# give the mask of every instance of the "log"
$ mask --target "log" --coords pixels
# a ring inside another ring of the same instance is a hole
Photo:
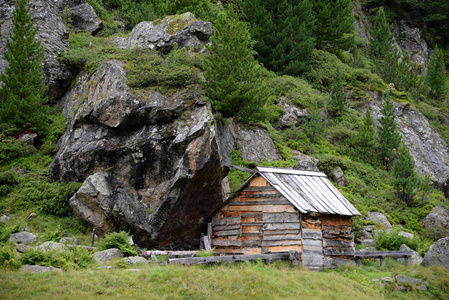
[[[263,232],[264,236],[273,235],[278,235],[291,234],[295,234],[299,235],[299,227],[298,229],[280,230],[279,229],[275,230],[264,230]]]
[[[216,236],[235,236],[233,235],[239,236],[241,234],[241,230],[239,229],[235,230],[230,230],[218,231],[216,232]]]
[[[299,234],[287,234],[285,235],[264,235],[262,238],[263,241],[274,241],[291,240],[300,240],[300,238]]]
[[[221,239],[213,239],[212,243],[213,243],[214,246],[234,246],[239,247],[242,245],[242,241],[240,240]]]
[[[322,237],[322,232],[308,229],[303,229],[302,234],[304,239],[317,239],[321,240],[323,236]]]
[[[301,245],[301,241],[299,239],[297,240],[291,240],[273,241],[262,241],[262,245],[263,247],[282,246],[291,246],[295,245],[299,246]]]
[[[355,252],[354,248],[350,247],[346,248],[324,248],[324,255],[329,256],[338,256],[342,255],[347,256],[352,256],[356,253]]]
[[[227,218],[222,218],[214,220],[212,220],[212,227],[218,226],[231,225],[240,224],[241,220],[241,218],[239,217],[229,217]]]
[[[212,250],[211,243],[211,242],[208,236],[207,235],[202,237],[203,241],[204,248],[206,251],[210,251]]]
[[[304,238],[303,241],[303,245],[306,246],[322,247],[322,242],[321,240],[307,239]]]
[[[326,247],[353,247],[355,246],[353,241],[351,240],[339,240],[323,239],[323,246]]]
[[[233,201],[228,204],[228,205],[233,206],[239,206],[258,205],[289,205],[290,203],[289,201],[284,198],[283,199],[279,198],[280,199],[270,199],[262,201],[258,200],[256,201]]]
[[[240,229],[240,224],[233,224],[229,225],[218,225],[213,227],[213,229],[216,233],[216,231],[220,231],[233,230]]]
[[[263,216],[263,222],[266,223],[290,223],[290,222],[299,224],[299,215],[298,213],[284,212],[280,212],[278,213],[264,213]]]
[[[154,255],[174,256],[194,256],[199,252],[197,251],[166,251],[156,250],[152,250],[150,251],[142,251],[140,254],[140,256],[145,256],[143,257]]]
[[[299,230],[300,226],[299,222],[297,223],[272,223],[264,224],[263,227],[264,230],[283,230],[287,229],[288,230],[295,229]]]
[[[187,265],[196,264],[202,264],[215,263],[228,262],[249,261],[261,259],[266,260],[273,260],[282,259],[284,260],[289,259],[290,255],[287,251],[286,253],[259,254],[247,255],[225,255],[221,256],[199,257],[184,258],[170,259],[168,261],[169,264],[183,264]]]

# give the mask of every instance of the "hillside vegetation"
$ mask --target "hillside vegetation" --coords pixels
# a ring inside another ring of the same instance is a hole
[[[399,250],[397,231],[402,230],[415,234],[415,239],[406,243],[423,255],[433,242],[449,233],[443,229],[424,230],[420,221],[437,205],[449,208],[448,196],[432,186],[430,177],[415,173],[413,159],[396,127],[393,102],[409,105],[423,114],[445,142],[449,144],[449,125],[441,121],[449,114],[448,78],[447,74],[449,9],[445,1],[427,1],[428,6],[414,1],[360,1],[368,14],[371,37],[363,40],[355,32],[351,1],[301,0],[292,1],[242,0],[215,1],[203,0],[162,1],[158,0],[87,0],[104,23],[104,29],[96,36],[70,30],[70,49],[59,58],[76,74],[84,70],[93,75],[101,63],[112,58],[124,61],[129,85],[136,94],[149,87],[166,94],[193,92],[212,104],[216,121],[228,125],[230,117],[248,126],[266,129],[281,155],[281,160],[259,162],[262,166],[293,167],[296,162],[293,157],[296,150],[320,160],[319,168],[331,178],[333,168],[340,167],[344,172],[347,184],[338,188],[363,216],[354,219],[354,229],[371,224],[363,219],[369,210],[383,212],[394,226],[393,234],[378,237],[378,249]],[[382,298],[443,299],[448,297],[449,276],[447,270],[417,267],[406,269],[393,263],[383,271],[369,264],[363,269],[342,268],[335,272],[311,273],[279,264],[272,266],[261,265],[215,266],[210,267],[150,266],[135,272],[119,269],[114,270],[80,269],[94,264],[66,263],[77,259],[66,255],[62,264],[69,272],[62,274],[20,274],[11,270],[25,262],[15,259],[16,252],[8,241],[10,234],[26,228],[38,235],[38,242],[57,240],[64,235],[73,236],[88,244],[90,229],[73,216],[67,201],[82,184],[53,181],[48,174],[48,168],[58,148],[58,140],[64,132],[64,119],[58,108],[42,100],[35,112],[39,119],[38,125],[22,118],[6,105],[5,84],[0,90],[0,211],[12,219],[6,223],[0,222],[0,265],[2,265],[0,294],[4,299],[54,296],[59,298],[104,297],[141,297],[145,295],[163,299],[200,298],[295,299],[299,298],[364,299]],[[198,19],[214,22],[214,33],[207,53],[196,53],[187,49],[175,49],[166,55],[147,49],[118,49],[111,40],[112,36],[126,37],[134,26],[142,21],[153,21],[184,12],[193,12]],[[434,51],[427,66],[427,75],[395,46],[392,23],[405,20],[422,29],[422,35]],[[412,291],[404,295],[394,287],[382,290],[371,279],[399,272],[430,281],[429,292]],[[299,124],[279,124],[284,111],[281,99],[293,106],[307,111],[307,117]],[[247,173],[232,169],[229,179],[233,191],[247,178]],[[235,148],[232,153],[232,164],[247,167],[251,164]],[[18,141],[19,136],[35,132],[40,133],[34,146]],[[381,107],[383,116],[377,123],[372,118],[370,104],[376,102]],[[28,220],[30,212],[39,212],[39,218]],[[120,22],[125,25],[119,33]]]

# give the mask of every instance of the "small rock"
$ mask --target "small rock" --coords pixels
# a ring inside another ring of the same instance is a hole
[[[27,218],[26,220],[31,220],[37,217],[37,214],[33,212],[31,213],[30,214]]]
[[[52,241],[47,241],[40,245],[39,248],[45,251],[55,249],[62,249],[66,247],[65,245],[61,243],[57,243]]]
[[[26,245],[34,242],[38,239],[37,238],[34,234],[27,232],[19,232],[11,235],[11,236],[9,239],[13,242],[17,244],[21,244]]]
[[[393,280],[393,278],[389,277],[379,277],[379,280],[386,282],[392,282]]]
[[[37,138],[38,135],[35,133],[31,134],[24,134],[21,138],[20,136],[19,140],[21,143],[33,146],[36,138]]]
[[[154,262],[158,262],[158,260],[156,255],[151,255],[151,260]]]
[[[426,285],[419,285],[417,288],[420,290],[425,291],[429,290],[428,289]]]
[[[2,215],[0,219],[0,221],[5,223],[11,219],[6,215]]]
[[[33,249],[35,247],[25,245],[23,244],[16,244],[16,248],[17,252],[22,253],[23,253],[27,250],[29,249]]]
[[[95,258],[98,263],[102,264],[106,263],[111,260],[115,258],[118,258],[123,257],[123,253],[118,249],[114,248],[110,249],[108,249],[103,251],[97,252],[94,255]]]
[[[38,273],[52,272],[54,271],[58,272],[62,272],[62,270],[58,268],[53,267],[49,267],[34,265],[23,265],[20,269],[20,271],[24,271]]]
[[[412,239],[414,238],[414,234],[408,233],[409,232],[399,231],[398,234],[400,236],[406,237],[407,238]]]
[[[145,258],[137,256],[133,256],[135,257],[130,257],[124,258],[124,259],[128,265],[143,264],[148,264],[148,262]]]
[[[375,247],[376,243],[374,239],[364,239],[366,240],[362,240],[361,243],[363,245],[369,247]]]
[[[397,285],[398,284],[404,284],[419,285],[422,283],[421,279],[411,278],[401,275],[396,275],[395,277]]]
[[[112,266],[98,266],[100,267],[96,267],[99,269],[112,269]]]
[[[59,243],[66,244],[76,245],[80,245],[80,243],[76,238],[66,237],[62,237],[59,241]]]

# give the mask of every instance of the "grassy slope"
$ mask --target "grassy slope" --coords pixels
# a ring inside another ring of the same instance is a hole
[[[41,274],[12,271],[2,271],[0,275],[0,298],[5,299],[46,299],[50,297],[61,299],[99,298],[100,299],[113,297],[120,299],[128,298],[175,299],[342,299],[447,299],[448,295],[449,270],[435,268],[406,268],[390,261],[385,269],[380,270],[376,267],[350,267],[337,270],[317,273],[289,266],[285,263],[278,262],[269,266],[259,262],[255,263],[232,264],[217,266],[169,266],[153,265],[136,267],[140,270],[130,269],[93,269]],[[428,292],[416,291],[400,292],[395,288],[380,288],[379,283],[371,280],[383,276],[391,276],[395,274],[410,275],[430,281]],[[439,279],[435,279],[436,274]]]

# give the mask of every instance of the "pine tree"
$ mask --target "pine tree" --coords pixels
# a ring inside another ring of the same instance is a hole
[[[254,53],[248,29],[245,23],[239,20],[233,11],[229,10],[220,14],[214,28],[214,32],[210,40],[212,44],[209,48],[209,55],[204,59],[205,76],[208,82],[207,87],[210,100],[215,111],[225,118],[235,116],[244,121],[253,121],[264,117],[264,101],[263,97],[258,97],[257,92],[261,85],[260,75],[260,66],[254,57]]]
[[[403,143],[398,150],[398,157],[396,158],[392,167],[393,185],[397,193],[399,198],[406,202],[409,207],[412,204],[413,198],[416,189],[418,185],[418,178],[414,170],[414,162],[406,146]]]
[[[359,130],[354,138],[353,143],[357,150],[356,151],[358,157],[364,162],[373,164],[376,160],[376,155],[377,141],[375,132],[374,127],[374,121],[371,114],[372,111],[371,106],[368,106],[365,115],[363,119],[363,123]]]
[[[313,8],[316,18],[316,25],[314,34],[316,38],[317,46],[321,49],[329,51],[346,50],[353,46],[355,41],[355,31],[354,24],[355,20],[352,13],[353,9],[350,0],[315,0],[313,3]]]
[[[336,117],[341,116],[348,105],[347,95],[344,91],[344,87],[341,74],[338,69],[333,75],[333,79],[330,88],[330,98],[331,96],[330,108],[332,115]]]
[[[305,71],[309,57],[313,50],[315,45],[315,40],[313,36],[313,30],[315,19],[313,15],[312,6],[309,0],[296,0],[292,1],[284,0],[279,1],[267,0],[258,1],[256,0],[242,0],[242,8],[247,20],[250,24],[250,31],[252,38],[256,39],[255,49],[258,54],[257,59],[268,69],[281,74],[298,75]]]
[[[382,58],[386,55],[393,52],[395,50],[394,45],[394,36],[392,26],[388,22],[385,13],[384,8],[380,7],[375,17],[374,17],[372,30],[370,32],[371,36],[369,40],[370,44],[371,51],[374,56],[378,58]]]
[[[40,133],[45,133],[47,107],[44,105],[46,101],[44,94],[46,90],[45,81],[42,64],[44,54],[44,50],[40,41],[35,38],[36,30],[33,25],[28,5],[26,0],[18,0],[17,5],[12,18],[13,25],[6,44],[5,58],[9,64],[4,73],[0,74],[0,80],[4,83],[0,89],[0,122],[12,124],[23,130],[28,129],[35,130]]]
[[[391,99],[387,94],[384,100],[381,112],[382,116],[379,120],[380,126],[378,132],[379,154],[385,165],[390,169],[391,165],[395,158],[395,154],[397,150],[400,145],[402,139],[400,134],[397,129],[395,118],[395,108]]]
[[[428,65],[427,75],[426,76],[426,80],[430,88],[430,96],[435,99],[442,99],[445,95],[447,91],[446,80],[445,68],[444,63],[444,53],[442,49],[436,47]]]

